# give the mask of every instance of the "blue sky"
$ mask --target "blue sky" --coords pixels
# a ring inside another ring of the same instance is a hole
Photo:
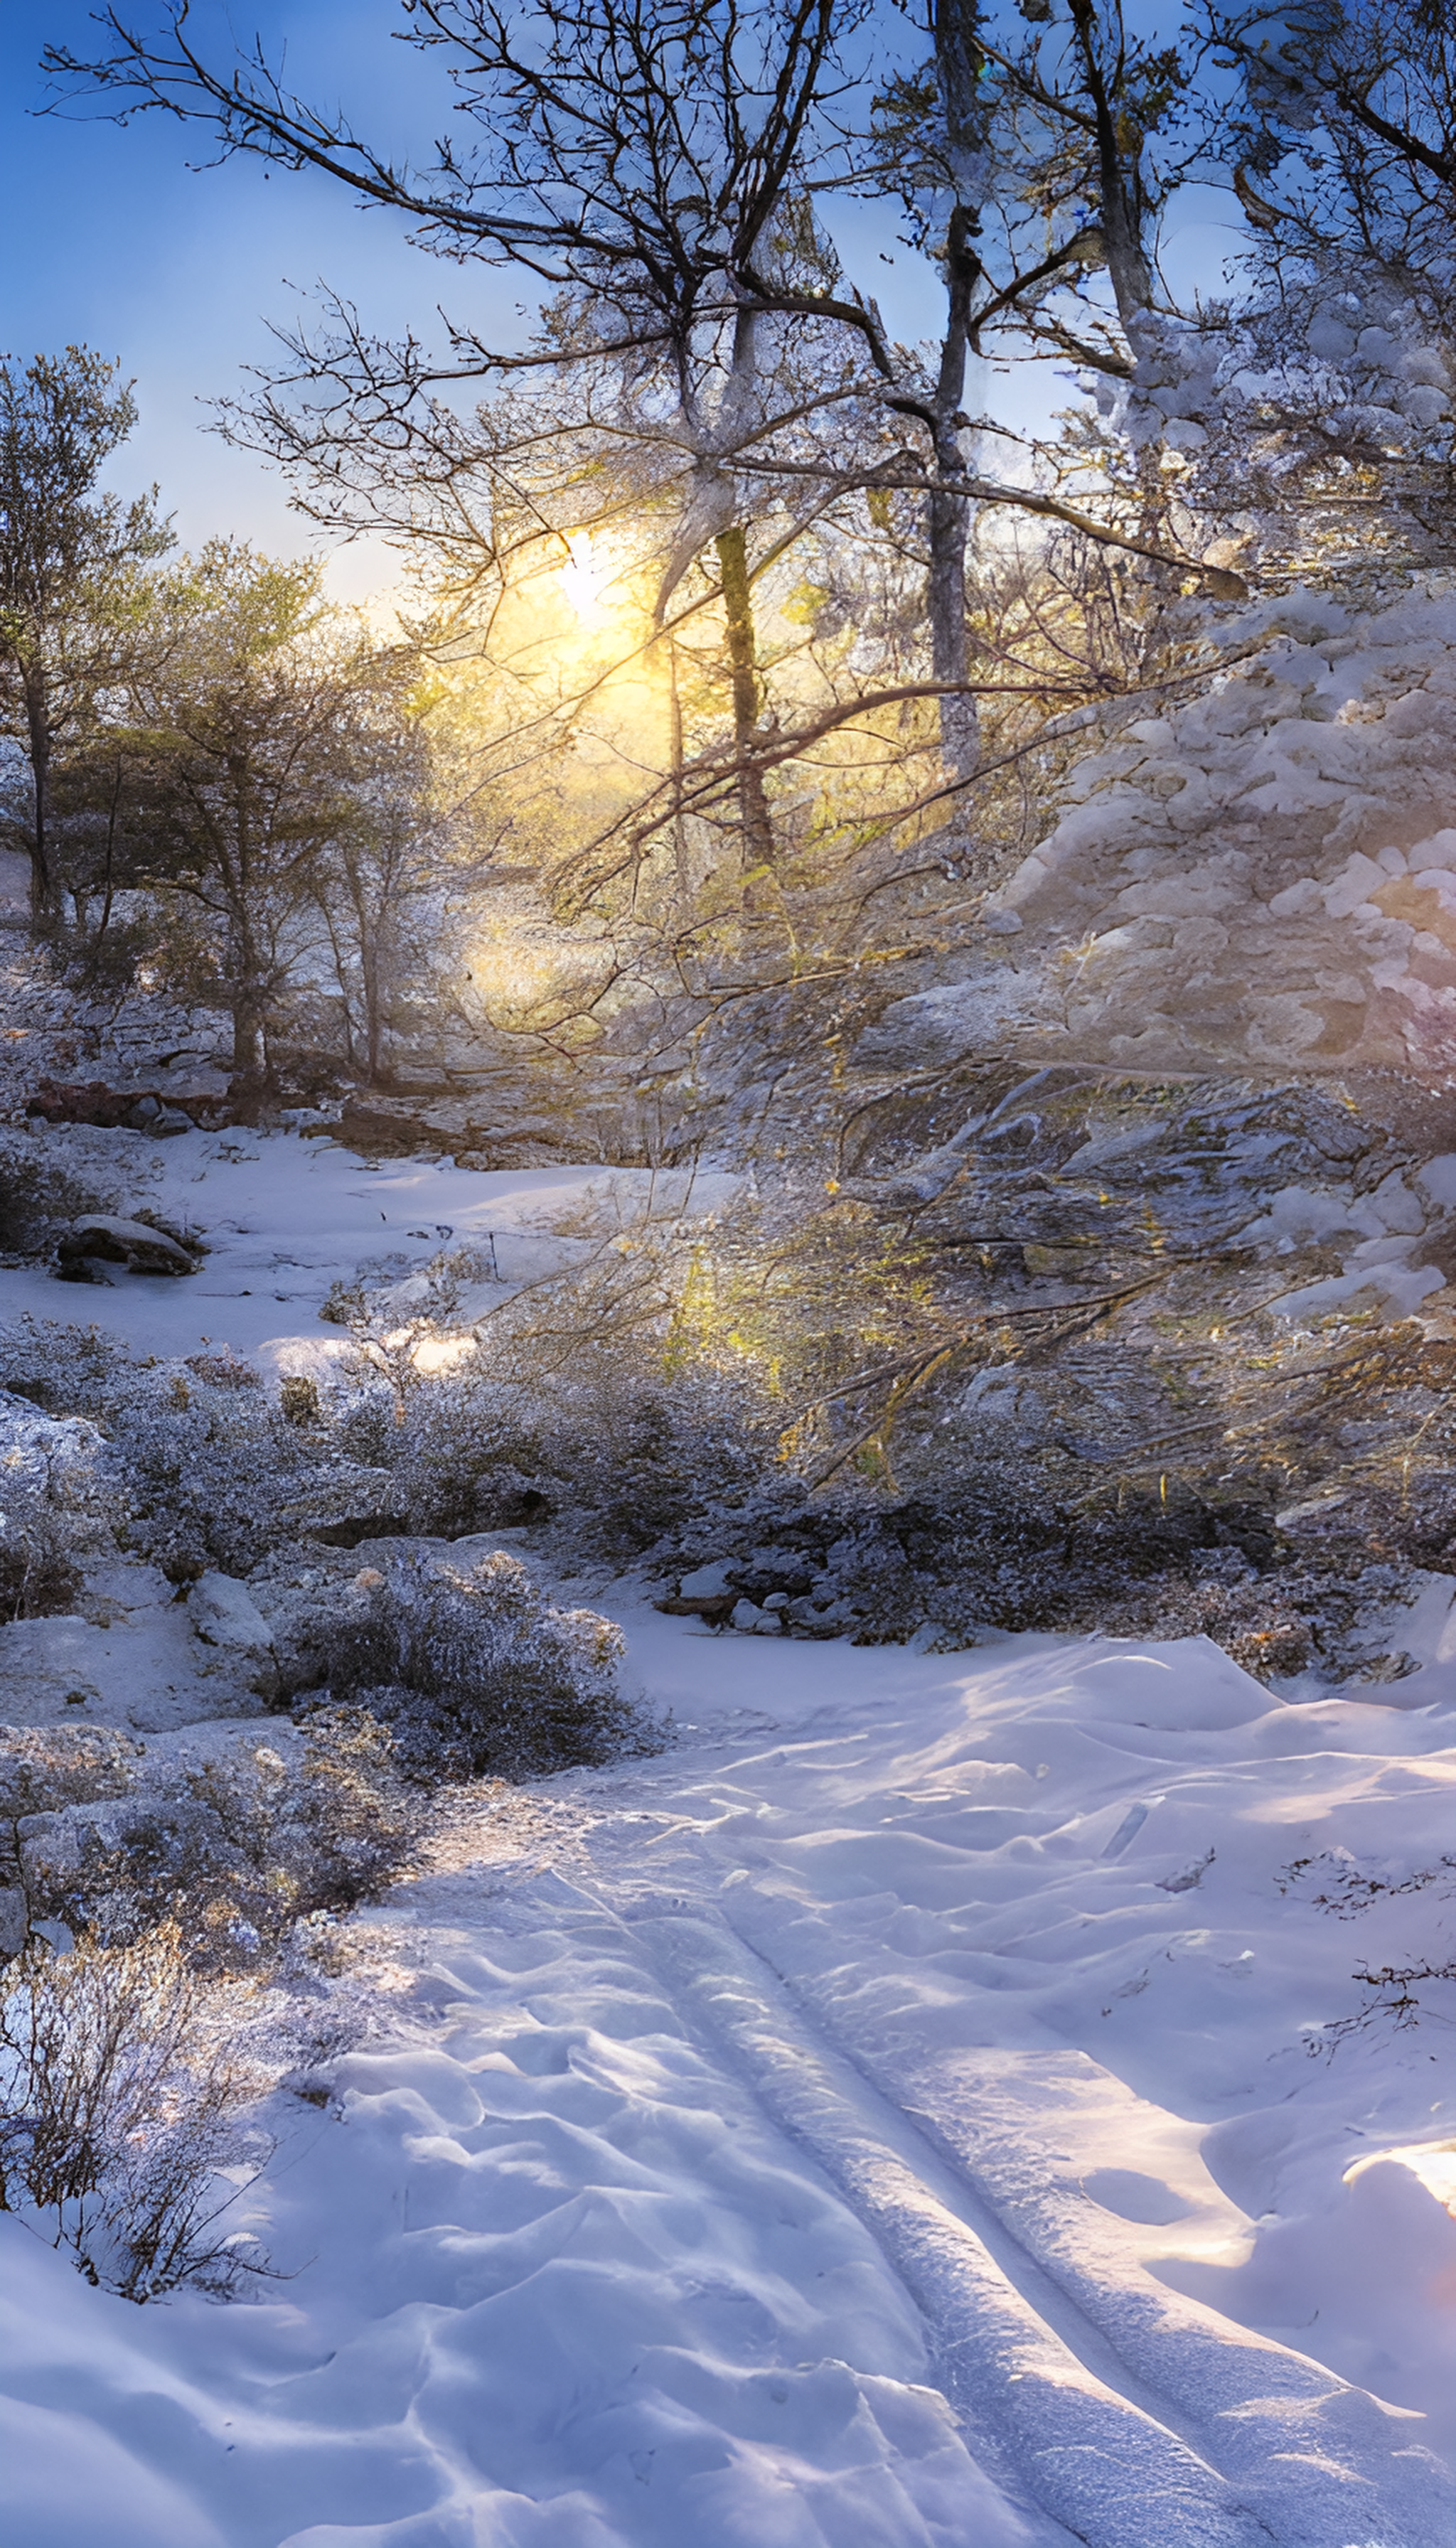
[[[396,216],[362,211],[324,178],[268,173],[253,159],[193,172],[205,138],[153,114],[124,129],[34,114],[46,95],[37,64],[46,42],[86,49],[92,31],[86,0],[4,0],[0,10],[0,234],[20,247],[0,265],[0,347],[22,360],[77,340],[119,357],[136,382],[141,422],[109,474],[123,490],[157,480],[184,543],[234,530],[279,553],[312,546],[312,527],[291,511],[279,477],[208,432],[205,401],[240,388],[242,366],[268,360],[267,317],[285,320],[321,278],[358,302],[375,325],[390,330],[411,319],[424,333],[440,293],[505,331],[518,329],[519,284],[508,275],[461,274],[411,251]],[[363,129],[427,141],[439,93],[410,48],[390,42],[397,0],[243,0],[233,23],[288,46],[289,68],[303,94],[344,101]],[[340,595],[360,595],[399,573],[391,554],[366,540],[341,553],[330,580]],[[193,23],[227,32],[225,9],[202,5]],[[137,0],[135,16],[144,24],[149,0]]]
[[[277,553],[298,553],[318,536],[290,506],[279,477],[209,432],[206,402],[243,387],[243,367],[269,360],[268,318],[287,322],[321,279],[358,304],[369,324],[386,333],[410,325],[428,339],[440,298],[498,342],[520,336],[522,279],[478,267],[463,272],[410,249],[401,218],[361,208],[323,176],[269,173],[253,158],[195,170],[207,137],[155,114],[121,130],[75,106],[48,116],[38,59],[46,43],[100,49],[87,0],[0,0],[0,234],[19,247],[0,266],[0,348],[21,359],[79,340],[120,359],[136,381],[141,422],[110,473],[123,491],[156,480],[185,544],[231,530]],[[285,50],[290,83],[316,103],[342,102],[361,131],[421,153],[446,116],[438,67],[390,36],[403,23],[397,0],[194,0],[192,26],[212,58],[227,57],[230,27],[245,41],[256,28],[273,59]],[[936,277],[899,249],[892,269],[878,263],[877,247],[894,245],[887,207],[841,205],[835,227],[857,272],[874,277],[893,330],[908,337],[935,329],[940,306]],[[1173,251],[1181,283],[1194,271],[1213,280],[1232,238],[1221,200],[1197,189]],[[365,540],[337,552],[329,580],[340,597],[355,598],[397,579],[398,560],[380,544]],[[1000,413],[1038,413],[1066,397],[1064,386],[1024,377],[984,385]],[[154,23],[152,0],[132,0],[136,23]]]

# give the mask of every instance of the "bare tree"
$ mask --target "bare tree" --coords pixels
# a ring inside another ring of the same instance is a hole
[[[772,431],[759,396],[759,320],[768,314],[848,329],[885,378],[893,370],[873,309],[774,260],[772,238],[787,196],[843,177],[849,164],[824,103],[843,79],[842,41],[864,14],[865,0],[790,0],[782,11],[741,10],[734,0],[544,0],[526,21],[487,0],[417,0],[410,40],[443,53],[472,136],[468,149],[443,141],[431,169],[418,175],[384,159],[338,119],[323,117],[287,91],[256,50],[245,66],[214,67],[191,43],[186,4],[169,9],[167,36],[152,46],[109,9],[102,18],[119,48],[86,66],[61,47],[46,56],[62,79],[90,78],[129,110],[157,105],[213,124],[226,148],[322,169],[360,195],[410,215],[421,246],[450,258],[513,259],[562,296],[558,336],[522,358],[501,356],[466,327],[452,329],[449,362],[432,368],[411,342],[359,362],[360,347],[334,333],[318,368],[344,393],[331,414],[349,451],[427,390],[519,368],[652,364],[654,391],[668,390],[685,469],[681,516],[660,597],[663,608],[695,556],[714,546],[744,774],[741,811],[748,864],[770,857],[773,832],[749,748],[761,706],[745,528],[746,493],[732,467],[740,441]],[[269,408],[268,435],[287,457],[329,470],[331,435]],[[317,349],[309,350],[302,378],[316,376]]]
[[[315,865],[312,892],[322,922],[342,1008],[346,1059],[373,1084],[389,1081],[391,1028],[406,997],[418,998],[440,958],[440,923],[447,890],[458,892],[480,873],[466,844],[455,845],[448,810],[437,805],[433,758],[421,720],[413,714],[387,658],[375,682],[360,685],[350,706],[346,803]]]
[[[158,108],[209,124],[225,149],[321,170],[365,200],[409,215],[422,248],[460,263],[514,261],[555,295],[528,349],[504,353],[461,321],[436,359],[415,338],[383,343],[334,303],[319,333],[289,338],[281,375],[230,427],[284,461],[322,519],[379,523],[407,540],[433,532],[485,582],[503,573],[502,518],[532,541],[638,506],[652,515],[666,554],[657,589],[658,625],[671,638],[686,613],[721,612],[732,716],[729,758],[710,746],[714,791],[731,769],[743,864],[757,871],[777,855],[766,771],[780,761],[777,702],[767,699],[755,594],[788,549],[863,499],[914,491],[928,507],[931,664],[919,694],[939,698],[946,758],[963,782],[977,752],[965,629],[965,547],[974,505],[1026,508],[1187,572],[1161,517],[1129,524],[1119,489],[1093,512],[970,469],[961,443],[966,358],[999,329],[1077,349],[1061,306],[1145,219],[1139,152],[1163,97],[1150,56],[1081,6],[1048,48],[1039,33],[1008,50],[988,44],[972,0],[937,0],[930,77],[870,134],[864,63],[850,59],[865,0],[794,0],[778,11],[722,0],[545,0],[523,19],[486,0],[417,0],[408,32],[455,81],[466,140],[441,142],[428,170],[410,171],[289,92],[260,51],[218,64],[191,41],[188,8],[175,0],[154,43],[107,10],[114,50],[87,65],[59,47],[46,57],[63,85],[89,81],[121,114]],[[948,283],[948,323],[936,373],[888,342],[871,299],[845,284],[816,208],[837,188],[892,188],[904,177],[926,241],[925,189],[949,182],[955,210],[939,248]],[[552,407],[527,395],[462,422],[455,404],[463,385],[510,380],[551,385]],[[1094,312],[1093,354],[1124,377],[1135,362],[1125,337]],[[1049,249],[1029,244],[1048,208],[1056,231]],[[1000,225],[994,261],[982,233],[990,203]]]

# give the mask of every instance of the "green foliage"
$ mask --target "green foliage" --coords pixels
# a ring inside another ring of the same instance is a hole
[[[116,387],[117,365],[82,347],[71,346],[57,359],[39,354],[24,370],[0,361],[0,731],[17,740],[31,772],[30,805],[11,805],[1,828],[31,855],[38,907],[51,906],[56,888],[49,801],[51,764],[59,748],[86,731],[102,695],[126,670],[145,608],[145,567],[170,545],[170,530],[156,513],[155,490],[131,501],[96,492],[102,469],[133,428],[136,412],[130,387]]]

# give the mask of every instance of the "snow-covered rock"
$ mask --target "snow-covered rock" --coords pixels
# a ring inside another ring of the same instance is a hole
[[[199,1638],[241,1668],[248,1687],[262,1697],[275,1695],[280,1681],[273,1632],[244,1583],[220,1573],[208,1572],[191,1589],[186,1599],[189,1616]]]
[[[101,1442],[97,1427],[82,1417],[53,1418],[27,1401],[0,1391],[0,1510],[9,1498],[22,1496],[74,1509],[88,1502],[95,1492],[95,1460]]]
[[[687,1599],[714,1598],[730,1591],[730,1575],[735,1563],[731,1558],[700,1566],[682,1578],[679,1588],[681,1596]]]
[[[134,1274],[192,1276],[198,1271],[197,1259],[181,1244],[150,1225],[106,1215],[92,1214],[78,1217],[58,1242],[57,1253],[62,1268],[91,1260],[122,1265]]]

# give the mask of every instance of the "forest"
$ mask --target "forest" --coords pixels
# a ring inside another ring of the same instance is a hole
[[[439,137],[349,113],[209,4],[116,0],[44,49],[44,116],[173,136],[179,155],[352,204],[410,248],[418,313],[402,331],[326,283],[269,314],[269,359],[218,384],[208,428],[288,490],[293,554],[222,527],[189,548],[132,459],[150,392],[110,346],[63,340],[0,366],[0,2220],[73,2375],[113,2341],[200,2434],[251,2397],[245,2505],[180,2446],[133,2444],[119,2401],[95,2410],[132,2538],[257,2548],[1436,2548],[1456,2509],[1449,1779],[1456,1573],[1456,24],[1439,0],[1144,9],[1111,0],[406,0],[388,15]],[[27,2548],[79,2548],[107,2494],[22,2475]],[[343,603],[329,563],[367,539],[395,562],[389,589]],[[344,2259],[376,2183],[400,2212],[366,2267]],[[328,2419],[378,2454],[381,2498],[317,2438]],[[72,2322],[71,2264],[98,2299],[169,2308]],[[403,2321],[429,2305],[443,2321],[405,2368]]]

